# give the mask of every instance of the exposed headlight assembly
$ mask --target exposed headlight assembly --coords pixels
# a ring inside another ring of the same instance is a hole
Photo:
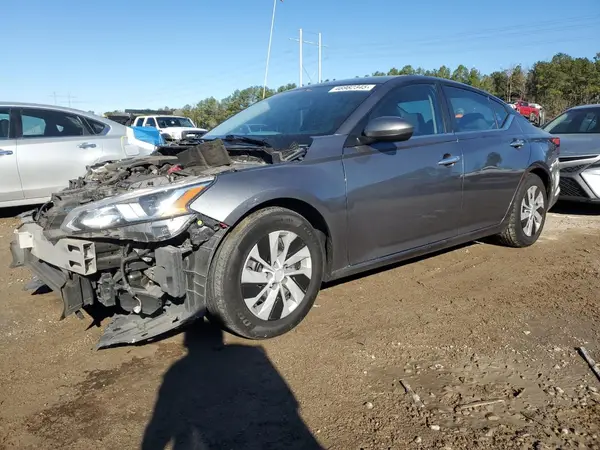
[[[175,236],[185,229],[194,218],[187,206],[214,182],[214,177],[195,180],[192,184],[188,181],[158,188],[149,188],[109,198],[73,209],[66,217],[61,228],[68,233],[85,236],[104,237],[112,237],[142,241],[161,241]]]

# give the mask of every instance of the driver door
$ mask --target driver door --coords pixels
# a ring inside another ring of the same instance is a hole
[[[414,127],[414,134],[409,140],[402,142],[382,142],[345,148],[343,160],[347,180],[348,254],[350,264],[358,264],[413,249],[457,236],[462,204],[462,152],[454,134],[446,130],[443,118],[443,112],[437,84],[426,82],[401,86],[389,92],[371,112],[364,122],[383,116],[399,116],[411,122]]]

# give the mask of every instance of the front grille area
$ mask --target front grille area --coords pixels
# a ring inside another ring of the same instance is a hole
[[[566,196],[579,197],[590,198],[587,194],[582,188],[574,179],[568,178],[561,178],[560,183],[561,195]]]

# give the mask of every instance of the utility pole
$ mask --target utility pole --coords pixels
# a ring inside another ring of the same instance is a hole
[[[272,14],[272,18],[270,32],[266,64],[265,75],[263,90],[263,99],[265,98],[268,78],[268,74],[269,68],[273,33],[275,20],[276,8],[278,0],[274,0]]]
[[[303,85],[303,31],[301,28],[299,31],[299,86],[302,87]]]
[[[318,34],[318,82],[321,83],[322,81],[322,35],[320,31]]]
[[[303,29],[299,29],[299,39],[293,38],[289,38],[291,40],[299,42],[299,86],[302,87],[303,85],[303,73],[304,69],[303,62],[303,44],[306,44],[318,46],[319,53],[318,60],[318,78],[320,83],[322,80],[322,47],[328,47],[322,44],[322,35],[319,31],[318,36],[318,42],[305,41],[303,38]]]

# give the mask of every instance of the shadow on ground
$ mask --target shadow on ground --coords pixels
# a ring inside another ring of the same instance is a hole
[[[587,216],[600,215],[600,204],[583,203],[573,202],[559,201],[549,212],[566,215],[583,215]]]
[[[223,331],[206,323],[199,322],[185,331],[185,344],[188,354],[171,366],[164,377],[152,417],[146,428],[141,448],[145,450],[163,450],[171,443],[173,450],[244,449],[322,449],[305,424],[298,413],[298,404],[287,384],[269,360],[262,347],[223,344]]]

